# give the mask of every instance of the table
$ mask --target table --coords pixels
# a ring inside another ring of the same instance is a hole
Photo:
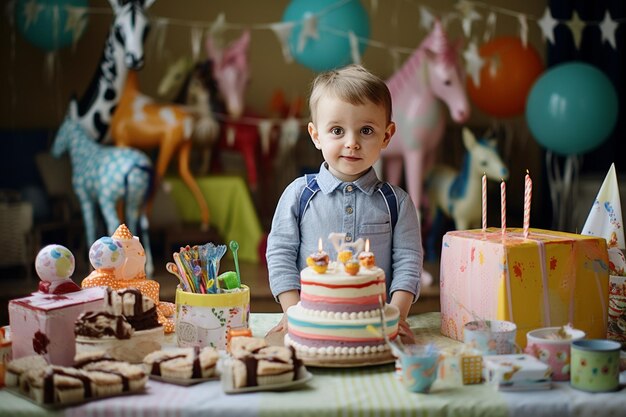
[[[242,178],[235,176],[213,176],[195,178],[208,206],[210,215],[210,223],[216,227],[226,243],[234,239],[239,242],[238,256],[240,260],[255,263],[259,262],[258,246],[263,236],[263,231],[254,205],[247,186]],[[201,218],[199,209],[191,192],[181,179],[176,177],[167,177],[165,181],[183,222],[200,224]]]
[[[303,389],[280,393],[264,392],[225,396],[218,381],[212,381],[186,388],[149,380],[146,394],[98,400],[79,406],[52,412],[0,390],[0,416],[234,416],[366,416],[521,416],[622,416],[626,415],[626,397],[623,387],[619,392],[591,394],[571,389],[568,383],[554,383],[554,389],[547,391],[501,393],[486,384],[457,387],[445,386],[437,380],[429,394],[409,393],[395,378],[392,364],[368,368],[338,369],[308,368],[315,376]],[[409,323],[420,341],[430,341],[441,347],[451,346],[459,343],[439,334],[440,313],[427,313],[409,318]],[[280,314],[251,314],[251,324],[254,336],[261,336],[280,319]]]

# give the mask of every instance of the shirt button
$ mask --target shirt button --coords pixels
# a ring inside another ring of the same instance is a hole
[[[353,208],[350,206],[349,205],[346,209],[346,213],[348,214],[352,214],[353,212]]]
[[[352,239],[351,235],[348,234],[347,236],[346,234],[345,241],[349,242],[353,240]]]
[[[352,185],[348,185],[346,188],[347,193],[348,192],[352,192],[353,191],[353,187]]]

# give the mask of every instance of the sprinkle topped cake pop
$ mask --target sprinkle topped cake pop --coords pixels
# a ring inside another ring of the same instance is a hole
[[[75,259],[72,253],[65,246],[54,244],[47,246],[40,250],[35,261],[35,269],[41,281],[38,286],[39,292],[50,294],[64,294],[72,292],[79,291],[80,287],[75,283],[70,278],[74,271],[75,265]]]
[[[369,251],[370,245],[369,239],[367,239],[365,245],[365,251],[361,252],[358,257],[359,261],[361,265],[362,266],[369,269],[375,266],[375,257],[373,253]]]
[[[323,250],[321,237],[318,242],[318,251],[308,256],[306,261],[308,266],[312,268],[316,272],[320,274],[324,274],[328,267],[329,261],[329,257],[327,253]]]

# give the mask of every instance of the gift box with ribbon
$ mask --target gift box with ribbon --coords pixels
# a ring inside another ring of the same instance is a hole
[[[508,229],[504,235],[499,228],[488,228],[484,230],[451,231],[444,236],[441,260],[440,293],[442,320],[442,334],[457,340],[463,340],[463,324],[478,318],[485,320],[507,320],[517,324],[516,342],[521,348],[525,348],[527,331],[541,327],[560,326],[570,323],[576,328],[584,330],[589,338],[605,338],[607,326],[608,291],[609,270],[606,240],[602,238],[530,228],[527,238],[521,229]]]

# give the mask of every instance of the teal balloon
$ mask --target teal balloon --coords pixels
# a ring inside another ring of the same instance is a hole
[[[295,23],[289,38],[289,46],[292,55],[297,62],[315,71],[323,71],[344,66],[353,62],[348,32],[353,32],[358,38],[368,39],[370,34],[369,17],[359,0],[350,0],[340,6],[335,8],[340,3],[336,0],[292,0],[285,10],[282,21]],[[317,15],[317,30],[318,38],[308,37],[302,49],[300,43],[300,35],[305,17],[310,15]],[[367,45],[364,41],[359,41],[359,53],[363,53]]]
[[[611,134],[616,124],[618,112],[618,99],[614,86],[607,76],[596,67],[580,62],[570,62],[553,67],[544,73],[531,88],[526,105],[526,117],[529,128],[537,141],[547,149],[564,156],[583,154],[600,146]]]
[[[87,13],[83,14],[77,26],[67,28],[67,24],[70,17],[70,13],[68,8],[75,7],[88,8],[88,0],[17,0],[15,7],[15,20],[18,31],[32,44],[46,51],[53,51],[72,44],[75,30],[79,30],[77,40],[86,26]]]

